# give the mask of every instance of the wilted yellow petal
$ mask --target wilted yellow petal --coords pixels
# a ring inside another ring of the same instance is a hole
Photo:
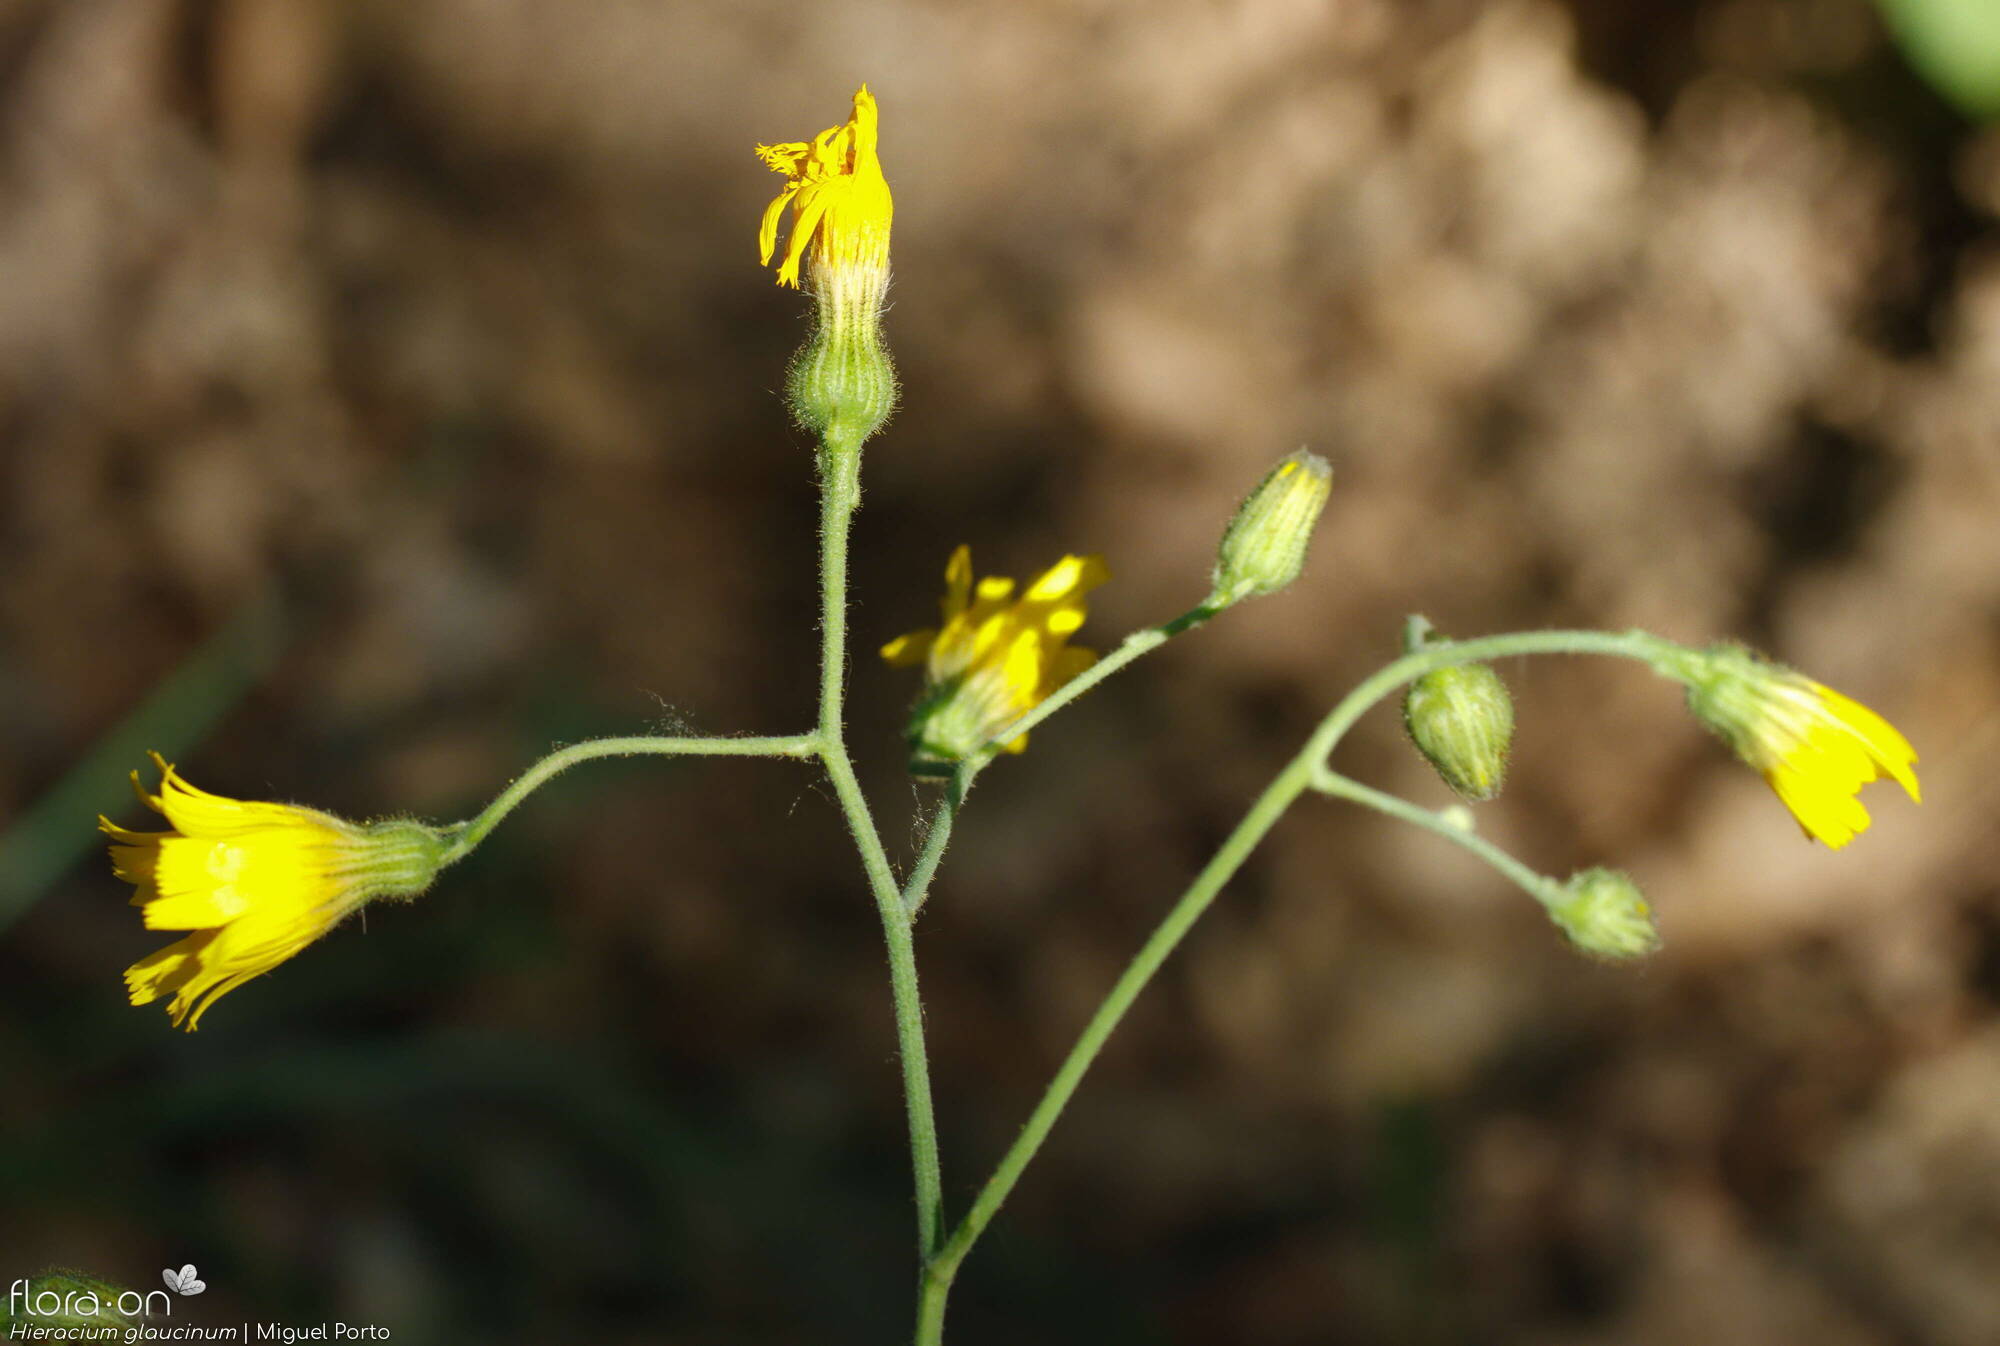
[[[774,251],[779,217],[788,202],[794,211],[791,232],[777,275],[778,284],[799,287],[801,261],[810,254],[815,266],[853,266],[879,270],[886,276],[893,201],[877,155],[878,108],[865,84],[855,93],[848,123],[822,131],[813,141],[756,146],[755,152],[769,168],[788,177],[787,186],[766,210],[759,231],[760,256],[767,265]]]

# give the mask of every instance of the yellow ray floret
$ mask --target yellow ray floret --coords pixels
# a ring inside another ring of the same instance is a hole
[[[404,820],[362,827],[325,813],[290,805],[232,799],[198,790],[155,753],[162,780],[157,793],[148,793],[132,775],[141,801],[167,818],[172,831],[134,832],[100,817],[116,875],[133,884],[147,929],[192,932],[132,965],[124,976],[132,1005],[140,1005],[169,994],[173,1024],[192,1031],[213,1001],[299,952],[372,897],[419,893],[435,874],[442,842],[432,829]]]
[[[1838,850],[1869,826],[1871,816],[1856,797],[1862,786],[1885,775],[1900,783],[1913,800],[1921,801],[1914,748],[1898,730],[1869,708],[1817,682],[1737,648],[1726,646],[1707,651],[1688,679],[1690,703],[1700,717],[1732,746],[1741,759],[1761,773],[1810,837]]]
[[[812,141],[757,146],[755,152],[772,170],[786,176],[787,184],[765,210],[759,230],[760,259],[768,266],[776,250],[779,224],[788,203],[793,210],[791,232],[777,271],[778,284],[799,288],[801,262],[810,244],[815,268],[845,264],[886,270],[893,203],[877,154],[877,104],[865,84],[854,94],[852,115],[845,124],[824,130]]]
[[[993,744],[1008,726],[1096,661],[1094,652],[1067,643],[1087,618],[1087,594],[1110,578],[1102,557],[1068,555],[1035,578],[1017,598],[1014,580],[991,575],[974,583],[968,547],[959,546],[948,562],[940,626],[909,633],[883,645],[880,655],[893,666],[924,666],[925,689],[911,723],[910,738],[917,759],[934,762],[956,761]],[[1005,741],[1004,750],[1018,753],[1026,747],[1026,734]]]

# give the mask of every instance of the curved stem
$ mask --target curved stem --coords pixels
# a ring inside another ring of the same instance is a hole
[[[925,1269],[919,1293],[917,1346],[936,1346],[941,1341],[947,1296],[960,1264],[1017,1183],[1108,1038],[1139,993],[1290,804],[1310,785],[1326,786],[1337,777],[1323,763],[1361,715],[1406,682],[1437,668],[1527,654],[1590,653],[1627,657],[1661,668],[1680,647],[1644,632],[1543,631],[1422,645],[1362,681],[1326,716],[1301,751],[1271,783],[1144,944],[1085,1027],[1019,1134],[956,1229]],[[1154,627],[1138,634],[1100,664],[1101,677],[1160,643],[1173,631]],[[1382,807],[1374,792],[1347,781],[1360,801]],[[1031,713],[1008,731],[1017,733],[1043,718]],[[1199,609],[1182,620],[1192,624],[1207,615]],[[1461,844],[1476,840],[1452,831]]]
[[[945,1300],[958,1267],[1019,1180],[1110,1035],[1145,986],[1287,808],[1311,784],[1313,757],[1301,752],[1267,788],[1139,950],[1090,1019],[1017,1137],[953,1234],[927,1268],[920,1288],[918,1346],[933,1346],[941,1340]]]
[[[452,829],[453,838],[442,859],[444,866],[456,862],[474,850],[513,809],[554,776],[581,762],[612,756],[657,755],[746,756],[806,758],[816,753],[819,740],[815,734],[778,737],[730,737],[624,736],[585,741],[548,754],[516,779],[479,814]]]
[[[1404,684],[1439,668],[1524,655],[1547,654],[1599,654],[1630,658],[1658,669],[1682,647],[1640,629],[1619,633],[1584,630],[1551,630],[1515,633],[1457,641],[1436,641],[1406,654],[1376,672],[1352,690],[1316,730],[1312,742],[1322,762],[1362,714]]]
[[[1550,879],[1528,867],[1501,848],[1464,827],[1456,826],[1440,813],[1425,809],[1400,797],[1373,788],[1323,767],[1315,771],[1311,782],[1316,790],[1334,797],[1343,798],[1426,829],[1477,855],[1546,907],[1550,900]]]
[[[944,1220],[941,1173],[912,934],[901,893],[843,740],[848,542],[852,516],[859,503],[859,443],[829,443],[822,449],[821,576],[822,640],[819,726],[815,742],[861,857],[882,925],[889,964],[912,1159],[920,1262],[929,1260],[939,1243]]]

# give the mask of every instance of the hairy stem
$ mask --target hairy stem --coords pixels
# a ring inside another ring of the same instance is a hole
[[[1400,797],[1373,788],[1321,766],[1313,775],[1312,786],[1321,793],[1355,802],[1426,829],[1477,855],[1543,905],[1549,904],[1551,889],[1548,878],[1523,864],[1506,851],[1464,827],[1458,826],[1437,812],[1420,807]]]
[[[958,1227],[926,1269],[920,1288],[918,1346],[934,1346],[941,1341],[945,1302],[958,1267],[1018,1182],[1109,1037],[1143,989],[1290,804],[1310,785],[1313,759],[1302,753],[1271,783],[1143,945],[1092,1016],[1010,1148],[1003,1157]]]
[[[818,751],[818,735],[797,735],[780,737],[726,737],[628,736],[590,740],[557,750],[538,761],[497,796],[480,814],[450,829],[452,839],[441,861],[446,866],[463,858],[476,848],[513,809],[554,776],[581,762],[607,757],[641,755],[810,758]]]
[[[967,762],[957,765],[947,783],[945,793],[931,819],[923,848],[902,892],[902,903],[907,915],[912,918],[920,911],[927,897],[931,883],[950,840],[956,817],[979,770],[974,764]]]
[[[971,771],[966,784],[989,764],[1004,745],[1035,727],[1140,657],[1164,644],[1173,637],[1202,624],[1222,609],[1205,603],[1166,623],[1141,629],[1127,636],[1117,648],[1063,685],[1033,708],[994,735],[992,746],[965,764]]]
[[[1424,643],[1361,682],[1324,718],[1303,749],[1270,784],[1147,940],[1091,1017],[1016,1138],[958,1226],[927,1265],[919,1289],[917,1345],[934,1346],[941,1342],[947,1296],[960,1265],[1022,1176],[1108,1038],[1141,991],[1292,802],[1308,787],[1332,789],[1376,807],[1391,799],[1334,775],[1324,763],[1361,715],[1405,683],[1436,668],[1528,654],[1583,653],[1627,657],[1658,667],[1678,646],[1644,632],[1546,631],[1518,633],[1459,642]],[[1100,679],[1172,635],[1170,628],[1152,628],[1134,636],[1092,670]],[[1089,687],[1071,684],[1037,710],[1046,712]],[[1450,828],[1447,834],[1485,854],[1489,844]],[[1031,714],[1006,731],[1011,735],[1029,727],[1045,715]],[[1532,872],[1505,857],[1519,872],[1507,871],[1518,881]],[[1181,620],[1190,624],[1207,615],[1199,608]]]
[[[1406,683],[1439,668],[1525,655],[1592,654],[1630,658],[1656,668],[1682,647],[1639,629],[1620,633],[1584,630],[1550,630],[1504,634],[1461,641],[1431,641],[1393,661],[1355,687],[1334,709],[1315,732],[1312,743],[1323,762],[1361,715]]]
[[[992,746],[952,767],[945,795],[932,818],[924,847],[902,893],[905,910],[913,917],[923,906],[942,856],[949,843],[958,812],[978,775],[992,762],[1002,746],[1030,730],[1109,677],[1177,635],[1203,623],[1222,609],[1205,603],[1169,622],[1132,633],[1114,650],[994,736]]]
[[[821,580],[822,640],[819,726],[815,743],[859,852],[881,920],[888,957],[912,1159],[920,1263],[929,1259],[938,1247],[944,1220],[941,1173],[912,933],[902,895],[851,762],[844,740],[844,705],[848,542],[852,516],[859,503],[859,444],[829,443],[822,450]]]

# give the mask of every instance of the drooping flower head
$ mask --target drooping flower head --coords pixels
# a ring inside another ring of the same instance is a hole
[[[882,647],[881,656],[893,666],[925,666],[925,688],[909,727],[913,758],[918,764],[955,762],[992,745],[1006,728],[1095,661],[1095,652],[1066,643],[1087,617],[1087,594],[1110,578],[1102,557],[1067,555],[1033,580],[1017,598],[1013,579],[991,575],[974,584],[968,546],[959,546],[948,561],[941,626],[901,636]],[[1027,734],[1005,741],[1004,750],[1017,753],[1026,748]]]
[[[786,176],[788,183],[766,209],[759,232],[761,261],[768,266],[776,250],[778,227],[787,203],[792,207],[792,228],[777,274],[778,284],[799,288],[801,260],[809,249],[814,269],[856,268],[886,273],[893,202],[877,154],[877,104],[865,84],[854,94],[852,114],[846,123],[823,131],[811,141],[756,146],[756,153],[773,170]]]
[[[1687,684],[1690,708],[1748,764],[1762,774],[1808,835],[1837,850],[1870,825],[1870,816],[1855,796],[1863,785],[1885,775],[1894,778],[1914,800],[1920,800],[1915,751],[1904,736],[1874,711],[1788,668],[1767,661],[1736,645],[1719,645],[1703,650],[1690,650],[1663,670]]]
[[[437,831],[408,819],[363,826],[307,808],[275,803],[238,801],[196,789],[155,753],[163,779],[157,793],[148,793],[132,775],[142,803],[165,816],[173,830],[137,833],[100,818],[117,876],[133,884],[147,929],[192,932],[132,965],[124,975],[132,1005],[171,995],[169,1013],[175,1025],[193,1031],[214,1000],[293,956],[373,897],[415,895],[428,886],[439,867],[444,843]]]

